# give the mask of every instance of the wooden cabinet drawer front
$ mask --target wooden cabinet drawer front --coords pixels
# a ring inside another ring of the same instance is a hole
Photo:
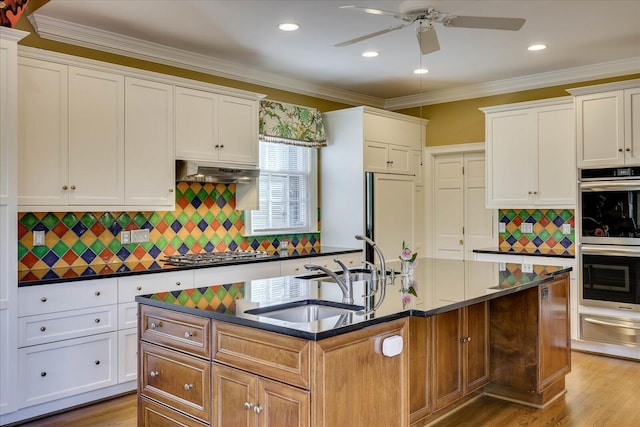
[[[31,316],[19,318],[19,347],[22,347],[84,336],[113,331],[117,329],[116,319],[117,305],[61,312],[36,316]]]
[[[190,426],[197,427],[204,427],[207,425],[178,412],[172,410],[164,406],[145,398],[139,398],[139,421],[138,426],[143,427],[181,427]]]
[[[133,302],[136,296],[161,292],[168,292],[178,290],[193,288],[193,271],[178,271],[174,272],[170,272],[145,275],[139,275],[128,277],[122,277],[118,279],[118,303],[124,303]]]
[[[113,332],[82,338],[72,339],[54,343],[28,347],[18,350],[18,370],[21,374],[21,406],[30,406],[90,391],[117,384],[117,332]]]
[[[117,303],[117,279],[102,279],[54,284],[22,287],[18,289],[18,317],[87,308]]]
[[[211,353],[210,338],[210,323],[209,319],[199,317],[144,305],[140,306],[140,324],[141,338],[146,341],[174,348],[195,355],[210,358]]]
[[[139,376],[140,385],[139,389],[142,395],[149,397],[207,422],[211,419],[211,386],[210,363],[211,362],[151,344],[141,342],[141,372]]]
[[[262,376],[305,388],[310,388],[310,342],[306,340],[222,322],[214,322],[213,333],[213,359],[218,362],[233,366]]]

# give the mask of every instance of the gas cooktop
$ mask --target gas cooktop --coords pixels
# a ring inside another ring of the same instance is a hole
[[[166,264],[178,266],[205,265],[234,261],[249,260],[254,259],[272,257],[268,253],[260,251],[229,251],[225,252],[212,252],[208,253],[168,255],[163,260]]]

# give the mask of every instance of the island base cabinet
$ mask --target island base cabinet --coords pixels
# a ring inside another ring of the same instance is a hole
[[[313,390],[312,418],[315,427],[357,426],[377,427],[400,426],[407,426],[409,412],[408,353],[408,328],[406,319],[400,319],[316,342],[315,379]],[[394,356],[385,356],[382,351],[383,341],[394,336],[401,336],[404,343],[403,352]]]
[[[308,391],[265,379],[233,368],[215,364],[213,370],[213,386],[214,394],[213,425],[218,427],[239,426],[270,427],[289,426],[310,427],[310,395]]]
[[[143,427],[205,427],[208,425],[197,421],[181,413],[177,412],[146,398],[138,398],[138,426]]]

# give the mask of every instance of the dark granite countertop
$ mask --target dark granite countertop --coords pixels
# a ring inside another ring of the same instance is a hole
[[[533,250],[526,248],[507,249],[507,250],[496,247],[491,247],[487,248],[473,249],[473,253],[485,253],[505,255],[512,255],[535,256],[549,257],[568,258],[575,258],[575,252],[564,249],[551,249],[547,252],[542,252],[537,249]]]
[[[376,311],[366,314],[350,314],[346,316],[335,316],[316,321],[301,323],[278,320],[263,316],[247,314],[247,310],[285,304],[299,303],[310,300],[322,300],[340,303],[343,294],[335,283],[291,277],[280,277],[140,296],[136,297],[136,302],[163,308],[312,340],[322,339],[407,316],[426,317],[513,293],[544,284],[552,279],[554,275],[569,272],[571,268],[553,266],[535,265],[532,273],[522,273],[520,264],[506,263],[506,271],[499,271],[500,263],[422,258],[412,275],[396,275],[393,285],[387,286],[386,297]],[[367,281],[354,281],[354,304],[372,307],[377,301],[368,301],[363,297]],[[416,290],[417,297],[411,296],[406,292],[410,285]],[[388,262],[388,268],[399,269],[399,262]]]
[[[224,266],[289,260],[300,258],[327,256],[359,252],[363,249],[355,248],[342,248],[322,246],[318,249],[303,251],[294,250],[286,255],[274,254],[268,257],[246,260],[236,260],[207,265],[177,266],[167,264],[162,261],[151,260],[134,263],[115,263],[75,267],[22,271],[18,272],[18,287],[84,280],[90,280],[144,274],[159,273],[173,271],[220,267]]]

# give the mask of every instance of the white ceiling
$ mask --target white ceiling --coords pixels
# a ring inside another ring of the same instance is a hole
[[[399,19],[337,8],[345,4],[394,11],[400,10],[402,1],[258,0],[127,0],[53,0],[37,10],[32,20],[41,36],[66,42],[184,67],[236,79],[355,104],[365,103],[392,108],[456,99],[640,72],[640,0],[537,0],[469,1],[455,0],[421,1],[449,14],[526,18],[526,22],[520,31],[450,28],[434,23],[442,50],[424,56],[420,55],[413,26],[389,33],[346,47],[333,47],[337,43],[403,23]],[[294,21],[301,25],[299,32],[285,33],[276,28],[282,21]],[[530,52],[525,48],[532,43],[543,43],[549,46],[544,52]],[[380,57],[370,59],[361,58],[361,52],[370,49],[380,51]],[[411,73],[420,63],[431,71],[421,78]]]

